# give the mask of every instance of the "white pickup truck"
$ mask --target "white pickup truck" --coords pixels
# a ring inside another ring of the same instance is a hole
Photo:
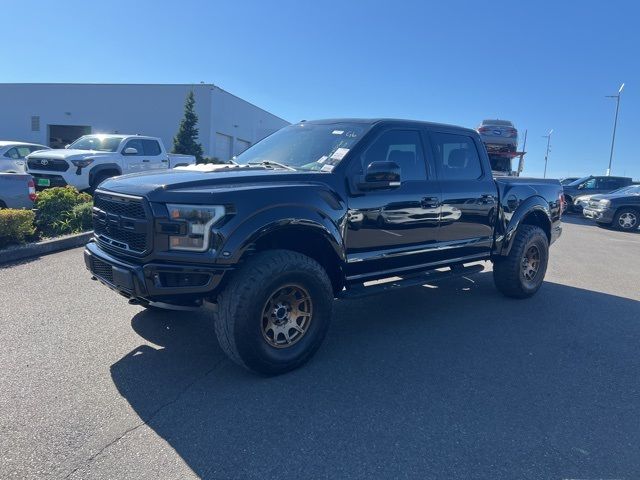
[[[26,156],[28,173],[32,175],[38,188],[71,185],[80,190],[93,190],[104,180],[111,177],[131,173],[155,170],[162,170],[195,164],[195,157],[188,155],[168,154],[160,138],[135,135],[104,135],[97,134],[82,136],[64,149],[41,151]]]

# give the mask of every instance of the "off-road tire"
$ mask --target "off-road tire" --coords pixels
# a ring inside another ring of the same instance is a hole
[[[614,217],[612,225],[615,229],[622,231],[632,231],[637,230],[640,225],[640,213],[637,209],[624,207],[617,211]],[[626,227],[622,225],[623,221],[621,219],[625,215],[630,215],[633,219],[633,223]]]
[[[540,227],[529,225],[523,225],[518,228],[509,256],[494,260],[493,270],[494,282],[497,289],[506,296],[514,298],[527,298],[535,294],[543,283],[547,267],[549,255],[548,250],[549,246],[547,236]],[[529,280],[526,276],[525,257],[532,251],[538,250],[539,258],[537,270],[534,277]]]
[[[331,283],[325,270],[314,260],[300,253],[286,250],[270,250],[255,254],[240,266],[218,297],[218,309],[215,320],[215,329],[219,344],[228,357],[238,364],[254,372],[267,375],[281,374],[299,367],[310,359],[320,346],[327,332],[332,316],[333,293]],[[291,284],[299,285],[308,292],[312,305],[312,312],[307,329],[297,342],[285,348],[276,348],[269,343],[263,331],[263,314],[268,301],[278,289]]]

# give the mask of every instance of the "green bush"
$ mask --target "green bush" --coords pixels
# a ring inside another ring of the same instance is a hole
[[[35,215],[33,211],[29,210],[7,209],[2,209],[0,212],[0,248],[4,247],[10,244],[19,243],[23,243],[35,233],[34,223]]]
[[[86,202],[74,206],[70,214],[70,218],[72,219],[72,227],[74,232],[80,232],[90,230],[92,229],[92,210],[93,204]]]
[[[74,209],[78,206],[83,205],[90,205],[82,208],[91,210],[92,197],[85,193],[81,193],[75,188],[70,186],[47,189],[39,193],[35,204],[36,210],[36,217],[35,224],[41,234],[45,236],[54,236],[71,233],[79,231],[78,220],[82,226],[86,224],[86,212],[82,213],[80,212],[74,213]],[[79,216],[83,218],[79,220],[75,217]]]

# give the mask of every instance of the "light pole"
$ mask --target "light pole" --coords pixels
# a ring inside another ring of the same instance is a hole
[[[553,129],[551,129],[548,134],[543,136],[543,138],[547,138],[547,144],[545,156],[545,160],[544,173],[543,178],[546,178],[547,164],[548,160],[548,156],[550,148],[550,140]]]
[[[609,163],[606,173],[607,176],[610,176],[611,172],[611,168],[614,149],[615,138],[617,125],[617,121],[621,94],[623,90],[625,84],[623,82],[620,87],[617,95],[605,96],[608,98],[616,98],[616,108],[612,138]]]

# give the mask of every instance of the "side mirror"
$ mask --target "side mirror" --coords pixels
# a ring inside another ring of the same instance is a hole
[[[399,187],[401,184],[401,171],[400,167],[397,163],[388,161],[376,161],[369,164],[362,179],[357,185],[360,190],[366,190],[385,189]]]
[[[64,149],[68,149],[70,146],[70,144],[66,144],[64,147]]]
[[[138,150],[136,148],[132,147],[127,147],[129,148],[125,148],[125,149],[123,152],[124,155],[136,155],[138,154]]]
[[[584,189],[585,188],[585,184],[582,184],[578,186],[577,189],[580,190]]]

